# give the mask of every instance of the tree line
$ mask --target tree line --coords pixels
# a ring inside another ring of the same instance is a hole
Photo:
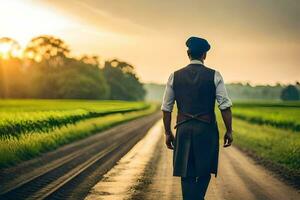
[[[287,85],[279,84],[273,86],[269,85],[259,85],[253,86],[248,83],[232,83],[226,84],[226,88],[229,95],[232,100],[236,101],[243,100],[241,101],[247,100],[245,101],[254,100],[272,100],[295,101],[300,101],[300,83],[296,82],[295,84],[291,84]],[[164,84],[149,83],[144,86],[147,92],[145,99],[151,101],[156,101],[161,102],[163,97],[165,86]]]
[[[33,38],[22,52],[18,42],[10,38],[0,38],[0,98],[36,98],[59,99],[102,99],[125,100],[133,101],[138,100],[143,100],[146,93],[142,84],[136,74],[133,66],[126,62],[117,59],[107,60],[101,65],[97,56],[89,56],[85,55],[78,58],[73,57],[68,46],[62,39],[47,35],[44,35]]]
[[[278,83],[278,84],[273,86],[267,85],[261,85],[253,86],[248,83],[244,84],[240,83],[236,83],[226,84],[226,87],[231,98],[237,100],[247,100],[251,99],[255,100],[275,100],[292,101],[296,101],[300,100],[300,83],[296,82],[293,86],[292,84],[286,85],[282,85]]]

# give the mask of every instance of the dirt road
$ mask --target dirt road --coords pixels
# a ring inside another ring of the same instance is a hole
[[[122,162],[127,164],[117,165],[114,171],[107,175],[106,180],[99,183],[90,194],[91,199],[116,199],[145,199],[150,200],[154,199],[167,200],[181,199],[180,177],[172,177],[172,151],[165,149],[163,138],[162,129],[155,128],[155,131],[160,131],[160,134],[153,134],[147,139],[158,144],[152,146],[152,150],[142,153],[137,153],[145,146],[140,144],[134,151],[136,152],[129,156],[132,159],[127,159]],[[220,157],[219,173],[217,178],[212,177],[205,200],[296,200],[300,199],[300,192],[276,178],[273,174],[256,163],[235,147],[225,148],[221,148]],[[143,164],[136,165],[134,162],[141,163],[136,160],[143,158]],[[133,170],[127,166],[138,166],[139,170]],[[129,188],[122,187],[122,185],[131,185]],[[118,198],[111,198],[113,194],[118,196]],[[162,123],[155,125],[161,127]],[[110,192],[104,190],[109,188]],[[122,177],[117,175],[122,173]]]
[[[161,114],[157,112],[150,115],[139,118],[113,127],[98,134],[94,134],[89,137],[79,140],[50,152],[46,153],[34,159],[23,162],[16,166],[0,170],[0,200],[37,199],[83,199],[89,191],[102,177],[119,160],[146,135],[148,131],[160,118]]]
[[[205,200],[295,200],[300,199],[300,193],[295,189],[287,185],[276,178],[268,171],[255,163],[243,153],[234,147],[226,149],[222,149],[220,155],[220,165],[218,177],[212,177]],[[149,190],[145,195],[147,199],[163,199],[167,200],[176,199],[180,199],[181,192],[180,187],[180,178],[170,178],[172,169],[171,167],[172,161],[171,157],[172,155],[170,151],[163,147],[162,156],[158,163],[159,165],[153,178],[153,183],[149,186]]]

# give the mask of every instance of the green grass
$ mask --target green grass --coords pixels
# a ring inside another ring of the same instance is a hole
[[[234,145],[235,145],[257,157],[262,160],[272,164],[275,168],[280,169],[282,173],[288,176],[300,176],[300,133],[298,127],[300,123],[300,111],[299,102],[278,103],[268,102],[257,102],[253,103],[249,102],[243,103],[234,103],[232,110],[233,112],[233,131]],[[220,136],[224,136],[225,128],[221,119],[220,114],[217,114],[220,131]],[[223,137],[219,137],[222,141]]]
[[[259,100],[252,100],[250,101],[235,101],[234,104],[235,106],[242,107],[298,107],[299,109],[300,105],[300,101],[281,101]]]
[[[150,105],[143,102],[108,101],[94,101],[72,100],[0,100],[0,136],[19,136],[20,134],[32,132],[47,132],[59,127],[65,126],[69,124],[73,124],[81,120],[86,119],[93,118],[115,113],[134,111],[145,109]]]
[[[67,144],[98,132],[120,123],[137,118],[154,112],[158,108],[154,105],[152,105],[146,109],[132,112],[124,113],[113,114],[105,116],[90,119],[82,120],[74,124],[71,124],[67,126],[61,127],[45,133],[41,132],[33,132],[24,134],[20,134],[18,137],[10,136],[0,137],[0,168],[11,166],[16,164],[22,161],[30,159],[40,155],[42,153],[53,150],[65,144]]]
[[[263,125],[269,125],[275,127],[293,131],[298,132],[300,131],[300,102],[286,102],[282,103],[276,102],[258,102],[254,103],[246,102],[242,103],[240,102],[238,103],[234,103],[233,112],[233,117],[241,119],[247,121],[251,123]]]
[[[265,125],[260,125],[252,124],[242,120],[234,118],[233,121],[233,127],[234,131],[233,136],[234,140],[234,144],[238,146],[255,154],[261,158],[265,159],[274,163],[284,168],[291,170],[295,172],[300,173],[300,135],[290,131],[279,129]],[[220,120],[219,121],[219,125],[221,133],[225,133],[225,129]]]

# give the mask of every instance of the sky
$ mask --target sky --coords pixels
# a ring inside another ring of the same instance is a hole
[[[0,37],[10,37],[16,40],[23,46],[33,37],[44,34],[56,36],[64,40],[70,47],[73,55],[80,55],[85,54],[98,55],[103,59],[119,58],[135,66],[139,78],[144,82],[165,83],[172,72],[185,66],[189,63],[186,51],[185,41],[191,36],[196,36],[206,38],[212,46],[205,61],[205,65],[221,72],[225,82],[249,82],[254,85],[260,84],[293,83],[300,80],[300,0],[212,0],[208,1],[200,0],[113,0],[109,1],[103,0],[0,0]]]

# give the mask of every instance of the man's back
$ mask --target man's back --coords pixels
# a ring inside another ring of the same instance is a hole
[[[180,112],[192,114],[214,114],[214,108],[216,95],[216,89],[214,81],[215,70],[208,68],[203,65],[197,64],[189,64],[189,65],[175,72],[174,75],[173,87],[178,110]]]

